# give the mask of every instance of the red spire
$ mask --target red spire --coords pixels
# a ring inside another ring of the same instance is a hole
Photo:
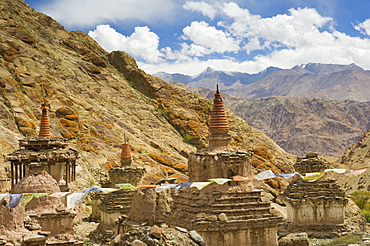
[[[48,115],[48,108],[46,104],[42,104],[41,109],[42,107],[42,113],[40,127],[39,137],[42,138],[51,138],[50,128],[49,124]]]
[[[122,145],[121,159],[121,163],[123,166],[127,166],[131,165],[132,159],[132,157],[130,149],[130,144],[126,142],[126,135],[124,135],[124,143]]]
[[[229,129],[228,121],[227,120],[225,111],[221,96],[218,89],[218,84],[214,100],[213,110],[212,111],[210,120],[209,129],[210,133],[228,133]]]
[[[130,147],[129,143],[123,143],[122,146],[121,159],[131,159],[132,155],[131,154]]]

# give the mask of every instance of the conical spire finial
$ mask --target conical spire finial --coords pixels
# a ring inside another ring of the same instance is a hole
[[[220,147],[229,146],[229,141],[230,143],[231,138],[228,132],[229,132],[229,127],[224,108],[223,101],[218,89],[218,85],[217,84],[216,90],[213,107],[211,114],[209,128],[209,135],[207,138],[209,141],[209,148],[216,148]]]
[[[213,108],[211,115],[210,121],[209,128],[210,133],[228,133],[229,129],[228,121],[227,120],[221,95],[220,94],[218,89],[218,85],[217,83],[216,91]]]
[[[39,138],[51,138],[50,128],[49,124],[48,113],[48,107],[44,102],[41,107],[42,109],[41,121],[40,126]]]
[[[132,162],[132,157],[130,148],[130,144],[128,143],[127,142],[126,136],[124,133],[124,143],[122,145],[121,160],[121,164],[124,166],[130,166]]]

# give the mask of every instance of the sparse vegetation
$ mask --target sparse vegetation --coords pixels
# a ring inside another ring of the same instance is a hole
[[[351,194],[351,198],[362,211],[368,223],[369,221],[370,223],[370,201],[369,203],[370,197],[370,191],[361,190],[357,190]]]
[[[155,108],[156,111],[161,114],[165,116],[169,113],[169,109],[167,108]]]
[[[184,139],[184,140],[189,141],[193,139],[193,136],[192,136],[184,131],[182,128],[179,132],[180,134]]]
[[[335,238],[329,242],[327,243],[323,243],[319,245],[322,246],[330,246],[347,245],[349,244],[361,242],[361,236],[359,235],[352,234],[348,234],[343,236]]]

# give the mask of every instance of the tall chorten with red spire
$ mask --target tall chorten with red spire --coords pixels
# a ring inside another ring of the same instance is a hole
[[[250,162],[251,152],[245,151],[236,151],[229,145],[231,138],[229,132],[229,126],[224,107],[223,101],[217,86],[215,96],[213,102],[213,109],[210,116],[209,131],[209,135],[207,138],[209,142],[209,147],[205,149],[201,149],[190,156],[188,160],[189,182],[205,181],[212,178],[230,178],[237,175],[246,176],[250,176],[251,167],[250,166]]]
[[[210,133],[207,139],[208,139],[209,143],[209,148],[215,148],[224,146],[228,146],[231,138],[230,139],[229,131],[229,127],[221,95],[218,89],[218,85],[217,84],[217,88],[213,102],[213,109],[210,117],[209,130]]]
[[[217,87],[214,99],[213,109],[210,116],[209,131],[209,148],[200,149],[195,153],[191,154],[188,160],[189,182],[205,182],[211,179],[225,178],[230,180],[222,185],[214,183],[208,184],[205,188],[198,190],[190,186],[180,190],[171,209],[171,214],[166,223],[175,226],[180,225],[188,230],[196,230],[203,238],[207,245],[219,245],[226,246],[243,245],[247,246],[262,245],[269,245],[274,246],[278,245],[277,238],[278,226],[282,218],[273,213],[270,203],[262,201],[261,190],[253,190],[253,181],[232,181],[233,176],[251,177],[251,168],[250,159],[252,154],[250,151],[236,150],[229,145],[231,138],[229,132],[229,127],[221,95]],[[227,216],[226,221],[222,221],[219,216],[223,213]],[[214,222],[209,221],[210,216],[217,218]]]

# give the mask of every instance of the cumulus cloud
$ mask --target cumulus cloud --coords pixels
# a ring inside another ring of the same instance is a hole
[[[355,29],[359,31],[363,34],[370,36],[370,19],[366,19],[364,22],[360,23],[357,25],[353,25]]]
[[[214,27],[203,21],[202,22],[194,21],[191,25],[184,28],[183,30],[184,36],[183,34],[184,39],[188,39],[196,44],[200,45],[207,48],[212,52],[224,53],[225,52],[237,51],[239,48],[238,42],[228,35],[228,34],[221,30],[219,30]]]
[[[77,28],[92,27],[99,24],[112,22],[115,23],[128,20],[137,20],[147,23],[151,23],[157,21],[171,20],[176,17],[175,11],[178,4],[175,0],[111,0],[107,1],[97,0],[51,0],[47,4],[40,6],[38,10],[45,13],[62,23],[68,28],[76,29]]]
[[[113,28],[108,25],[98,25],[94,31],[90,31],[88,34],[98,42],[106,51],[110,52],[114,50],[122,50],[135,57],[143,59],[148,62],[159,62],[161,54],[158,49],[159,41],[159,37],[155,33],[151,32],[148,27],[136,27],[134,33],[130,36],[127,37],[119,33]]]
[[[205,16],[209,17],[211,20],[215,18],[218,11],[218,8],[214,6],[211,4],[201,1],[202,2],[187,1],[186,2],[183,6],[184,9],[196,12],[200,12],[201,13]]]
[[[137,63],[141,68],[150,73],[162,71],[183,73],[193,75],[198,73],[207,67],[212,67],[220,70],[241,71],[251,73],[256,73],[270,66],[275,66],[283,68],[290,68],[296,65],[311,62],[346,64],[354,63],[366,69],[370,69],[370,64],[367,59],[370,55],[370,38],[352,37],[334,29],[334,18],[321,15],[315,8],[289,8],[286,13],[268,17],[263,17],[257,14],[253,14],[249,9],[243,8],[234,2],[230,2],[205,0],[206,1],[187,1],[182,6],[186,11],[199,12],[211,21],[192,20],[187,23],[175,41],[176,45],[160,46],[158,35],[150,31],[148,27],[137,27],[131,36],[124,36],[109,26],[99,25],[90,35],[109,51],[119,49],[124,50],[135,57],[143,59]],[[353,26],[357,31],[370,36],[370,19]],[[231,57],[235,54],[237,58]]]

